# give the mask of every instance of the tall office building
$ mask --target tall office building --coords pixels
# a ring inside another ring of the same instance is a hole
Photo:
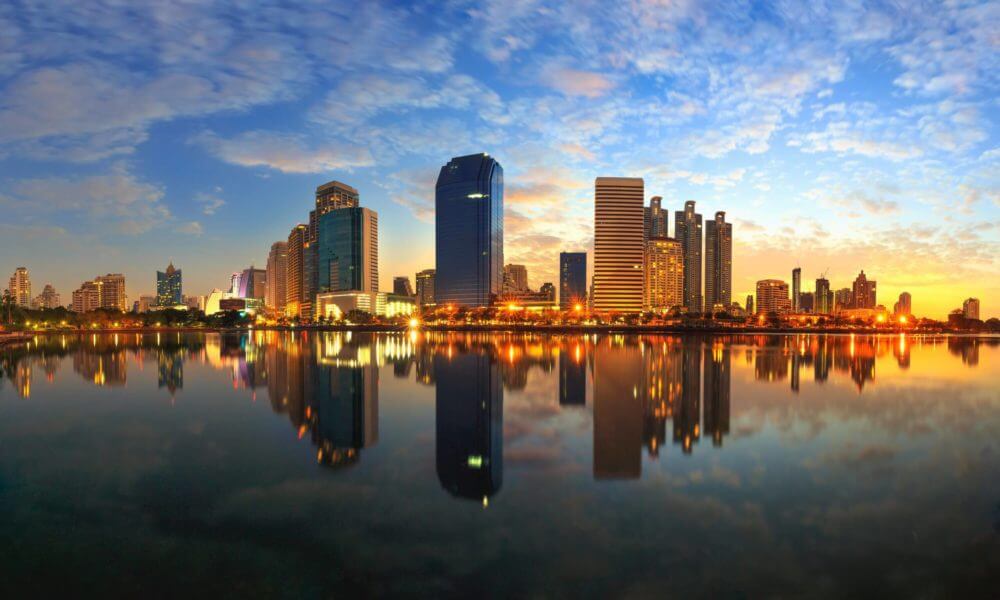
[[[696,313],[702,312],[703,307],[701,290],[702,284],[702,215],[695,213],[695,201],[686,201],[684,211],[675,211],[675,237],[681,244],[684,260],[684,305],[689,312]]]
[[[123,274],[109,274],[97,277],[95,281],[99,284],[101,291],[101,308],[105,308],[123,311],[127,311],[127,305],[125,289],[125,278]]]
[[[100,287],[95,281],[86,281],[81,284],[80,288],[72,292],[71,311],[79,313],[84,313],[101,308],[101,294]]]
[[[802,312],[801,299],[800,300],[801,292],[801,267],[797,267],[792,270],[792,289],[791,304],[793,313],[797,313]]]
[[[644,181],[640,178],[599,177],[595,181],[595,235],[593,309],[602,312],[642,312],[644,296],[643,289],[644,283],[643,271],[644,251],[643,245],[644,227]]]
[[[725,221],[725,212],[720,211],[715,213],[714,220],[707,221],[705,234],[705,311],[728,310],[732,303],[732,224]]]
[[[268,257],[266,268],[266,278],[268,283],[265,304],[279,313],[283,312],[286,304],[287,288],[288,246],[287,241],[279,241],[272,244]]]
[[[513,264],[508,264],[504,266],[503,277],[503,294],[516,293],[520,293],[529,291],[527,271],[525,265]]]
[[[815,306],[815,312],[818,314],[831,314],[833,311],[833,298],[829,281],[824,276],[815,280],[815,296],[814,300]]]
[[[435,295],[435,289],[436,269],[426,269],[416,273],[416,280],[417,302],[418,306],[429,306],[436,304]]]
[[[414,296],[412,285],[408,276],[396,276],[393,280],[393,295],[410,296]]]
[[[435,299],[438,304],[453,304],[474,307],[485,307],[497,300],[502,293],[503,269],[503,169],[497,161],[485,153],[453,158],[441,168],[436,186],[435,206],[436,212],[436,264]]]
[[[899,296],[894,308],[894,314],[898,316],[908,315],[912,314],[912,300],[911,295],[907,292],[902,292]]]
[[[772,279],[758,281],[756,285],[756,306],[757,314],[766,315],[772,312],[779,314],[784,314],[789,312],[791,308],[788,284],[784,281]]]
[[[292,228],[287,241],[286,301],[285,306],[285,315],[291,318],[302,317],[302,304],[304,300],[303,289],[303,276],[305,256],[309,246],[308,237],[308,225],[300,224]]]
[[[315,194],[315,209],[310,212],[309,228],[310,232],[310,242],[315,242],[317,238],[319,218],[330,211],[345,208],[354,208],[359,206],[359,193],[357,189],[338,181],[332,181],[317,187]]]
[[[157,271],[157,278],[156,287],[157,291],[156,302],[158,306],[174,306],[182,304],[182,271],[178,269],[177,270],[171,261],[165,271]]]
[[[252,266],[242,271],[239,281],[238,297],[242,298],[265,299],[267,294],[267,287],[266,270],[262,269],[257,269]]]
[[[559,300],[561,310],[568,310],[578,305],[584,305],[587,294],[587,252],[560,252],[560,261]]]
[[[378,292],[378,214],[370,209],[361,207],[351,207],[331,210],[322,215],[318,220],[317,259],[317,292],[355,291]]]
[[[745,310],[748,315],[754,314],[754,298],[752,294],[748,294],[746,298],[746,303]]]
[[[34,299],[33,306],[34,308],[45,309],[53,309],[60,306],[60,296],[51,284],[46,284],[43,289],[42,293]]]
[[[853,283],[852,292],[852,308],[875,308],[877,304],[876,295],[876,280],[868,280],[863,270],[862,270]]]
[[[31,302],[31,284],[28,269],[24,267],[17,267],[9,280],[9,285],[8,290],[15,304],[22,307],[29,307]]]
[[[668,211],[662,209],[662,198],[659,196],[653,196],[650,200],[650,205],[644,208],[644,239],[647,240],[654,237],[669,237],[668,224]]]
[[[684,266],[681,245],[677,240],[667,237],[650,237],[646,243],[644,271],[645,281],[645,310],[663,312],[683,305]]]
[[[855,308],[853,292],[851,288],[841,288],[833,292],[833,301],[831,305],[833,308],[833,312],[838,312],[846,309]]]
[[[978,320],[980,317],[980,301],[976,298],[968,298],[963,303],[962,312],[964,319],[974,319]]]

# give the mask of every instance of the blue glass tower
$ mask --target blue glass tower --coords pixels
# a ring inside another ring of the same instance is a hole
[[[157,306],[173,306],[182,304],[182,271],[174,267],[171,262],[168,266],[165,272],[157,271]]]
[[[564,310],[572,308],[577,304],[585,303],[587,292],[587,267],[586,262],[587,254],[583,252],[561,252],[560,257],[560,308]]]
[[[501,165],[487,154],[477,154],[454,158],[441,169],[436,186],[436,263],[435,300],[438,305],[449,304],[471,307],[487,307],[501,295],[503,275],[503,171]]]
[[[317,292],[350,291],[378,292],[377,215],[374,211],[361,207],[351,207],[332,210],[320,216],[317,223],[316,276]]]

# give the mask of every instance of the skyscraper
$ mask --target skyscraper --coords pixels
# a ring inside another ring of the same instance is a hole
[[[100,304],[101,308],[107,308],[122,311],[127,311],[125,283],[125,278],[123,274],[106,274],[108,275],[99,276],[94,280],[100,287]]]
[[[435,297],[437,303],[481,307],[488,306],[502,294],[503,272],[503,169],[497,161],[485,153],[452,158],[440,171],[436,186],[435,206],[436,210],[436,266]]]
[[[968,298],[963,303],[962,312],[964,319],[974,319],[978,320],[980,317],[980,301],[976,298]]]
[[[158,306],[174,306],[182,304],[182,271],[175,268],[171,261],[165,271],[157,271],[157,299],[156,301]]]
[[[301,317],[302,303],[304,299],[303,291],[303,277],[305,254],[308,248],[308,225],[300,224],[291,229],[287,243],[286,303],[285,308],[285,315],[291,318]]]
[[[357,189],[338,181],[331,181],[317,187],[315,194],[315,209],[310,212],[309,226],[310,230],[310,242],[315,242],[318,234],[318,221],[321,216],[333,210],[344,208],[354,208],[359,206],[359,193]]]
[[[435,304],[435,289],[436,269],[426,269],[416,273],[417,302],[419,306],[427,306]]]
[[[279,313],[283,313],[286,304],[287,286],[288,246],[287,241],[279,241],[272,244],[268,257],[266,268],[266,278],[268,283],[265,304]]]
[[[559,293],[560,309],[567,310],[585,302],[587,294],[587,252],[560,252],[560,272]]]
[[[527,271],[525,265],[515,264],[508,264],[504,266],[503,275],[503,294],[525,292],[529,291]]]
[[[317,261],[317,291],[322,292],[353,291],[378,292],[378,217],[376,212],[364,207],[352,207],[331,210],[323,214],[318,220]]]
[[[863,270],[862,270],[853,283],[852,294],[852,308],[875,308],[877,304],[876,295],[876,280],[868,280]]]
[[[815,312],[818,314],[831,314],[833,311],[833,299],[829,281],[824,276],[815,280]]]
[[[907,292],[902,292],[899,296],[894,308],[894,315],[901,316],[912,314],[912,302],[911,295]]]
[[[46,284],[41,294],[34,299],[34,307],[44,309],[52,309],[60,306],[60,296],[51,284]]]
[[[792,270],[792,293],[791,300],[792,312],[798,313],[802,310],[800,297],[801,293],[801,267],[797,267]]]
[[[646,243],[644,272],[645,280],[645,310],[663,312],[683,305],[684,262],[681,246],[678,241],[668,237],[650,237]]]
[[[242,271],[240,278],[240,284],[238,292],[238,296],[242,298],[251,298],[264,300],[267,294],[267,287],[266,270],[262,269],[257,269],[252,266]]]
[[[779,314],[784,314],[789,312],[791,307],[790,302],[788,284],[784,281],[772,279],[758,281],[756,285],[756,306],[757,314],[764,315],[773,312]]]
[[[686,201],[684,211],[675,211],[675,237],[681,244],[684,260],[684,305],[690,312],[697,313],[702,312],[702,297],[701,293],[702,281],[702,215],[695,213],[695,201]]]
[[[408,276],[396,276],[393,280],[393,295],[410,296],[414,296],[413,289]]]
[[[595,237],[593,309],[602,312],[641,312],[643,307],[644,215],[644,181],[640,178],[598,177],[595,181]]]
[[[653,196],[650,200],[649,206],[644,208],[644,239],[648,240],[653,237],[669,237],[668,224],[668,212],[662,209],[662,198],[659,196]]]
[[[732,224],[725,221],[725,212],[717,211],[714,220],[706,222],[705,242],[705,311],[728,310],[732,303]]]
[[[752,294],[748,294],[746,298],[746,304],[745,309],[747,314],[750,315],[754,314],[754,298]]]
[[[8,289],[12,297],[15,304],[22,307],[29,307],[31,302],[31,284],[28,269],[24,267],[17,267],[9,280],[9,285]]]

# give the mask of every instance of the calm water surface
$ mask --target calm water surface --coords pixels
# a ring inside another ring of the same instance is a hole
[[[372,595],[586,597],[694,596],[699,597],[997,597],[1000,587],[1000,340],[990,338],[870,336],[537,336],[490,334],[374,334],[253,332],[247,335],[116,335],[39,338],[27,348],[0,350],[0,595],[10,598],[61,592],[78,595],[351,597]]]

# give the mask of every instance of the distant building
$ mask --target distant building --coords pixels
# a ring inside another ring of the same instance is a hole
[[[759,280],[756,285],[756,310],[758,315],[766,315],[772,312],[779,314],[787,314],[791,309],[788,284],[784,281],[773,279]]]
[[[556,289],[554,284],[550,282],[546,282],[542,284],[539,290],[539,293],[547,297],[549,301],[554,303],[556,299]]]
[[[393,282],[393,294],[400,296],[414,296],[412,285],[408,276],[395,276]]]
[[[667,237],[650,237],[646,243],[644,271],[645,281],[645,310],[663,312],[683,305],[684,262],[681,245],[677,240]]]
[[[435,269],[426,269],[416,273],[417,303],[420,306],[429,306],[435,304],[435,283],[436,273]]]
[[[287,296],[288,241],[279,241],[272,244],[269,254],[266,267],[267,293],[265,300],[266,305],[280,314],[284,312]]]
[[[454,158],[441,168],[435,188],[436,254],[435,301],[439,304],[453,304],[471,307],[488,307],[502,294],[503,274],[503,170],[498,162],[485,153]]]
[[[332,209],[319,218],[317,257],[317,292],[328,292],[353,291],[378,292],[378,214],[371,209],[359,207]]]
[[[912,315],[912,300],[911,295],[907,292],[902,292],[894,306],[894,314],[898,316]]]
[[[559,300],[561,310],[567,310],[585,302],[587,295],[587,252],[560,252],[560,261]]]
[[[290,318],[302,317],[302,305],[306,300],[307,287],[304,282],[304,274],[306,258],[306,254],[309,250],[308,231],[308,225],[299,224],[292,228],[287,241],[286,301],[285,306],[285,314]]]
[[[973,319],[978,320],[980,317],[980,301],[976,298],[968,298],[963,303],[962,314],[965,319]]]
[[[316,317],[339,320],[352,311],[358,311],[374,315],[385,315],[387,294],[374,291],[355,291],[322,292],[316,295]]]
[[[715,213],[714,220],[707,221],[705,232],[705,311],[725,310],[732,304],[732,224],[725,221],[725,212],[720,211]]]
[[[206,303],[206,297],[201,295],[194,296],[184,296],[182,300],[182,304],[191,310],[196,310],[204,312]]]
[[[108,274],[103,276],[99,276],[92,281],[84,282],[81,287],[73,292],[72,301],[72,311],[77,312],[87,312],[101,308],[116,310],[125,312],[126,308],[125,279],[122,274]]]
[[[513,264],[508,264],[504,266],[503,277],[503,286],[502,293],[506,294],[526,292],[530,290],[528,283],[527,269],[525,265]]]
[[[599,177],[595,181],[595,231],[593,307],[595,311],[635,313],[641,312],[644,304],[644,280],[643,273],[644,251],[643,243],[644,227],[644,181],[640,178]]]
[[[876,280],[868,280],[863,270],[862,270],[853,283],[852,294],[852,308],[875,308],[877,304],[876,293]]]
[[[31,283],[28,269],[24,267],[17,267],[9,280],[8,290],[16,305],[25,308],[30,307],[32,297],[31,292]]]
[[[854,299],[852,290],[849,288],[842,288],[833,292],[833,311],[838,313],[847,310],[854,308]]]
[[[703,308],[702,295],[702,215],[695,213],[695,201],[686,201],[684,211],[675,211],[675,237],[681,244],[684,260],[684,305],[691,313],[701,313]]]
[[[239,289],[237,293],[237,297],[264,300],[267,294],[267,287],[266,270],[256,268],[252,266],[242,271],[239,281]]]
[[[138,300],[135,301],[133,308],[134,312],[139,313],[147,313],[149,312],[159,305],[159,296],[145,295],[141,295]]]
[[[813,292],[801,292],[799,298],[799,305],[798,312],[805,313],[812,313],[815,309],[815,297]]]
[[[310,212],[309,229],[309,243],[317,242],[319,218],[331,211],[346,208],[355,208],[359,206],[359,193],[357,189],[338,181],[332,181],[317,187],[315,194],[315,209]]]
[[[801,287],[801,268],[797,267],[792,270],[792,293],[791,298],[792,312],[796,313],[800,312],[804,312],[801,306],[800,297],[802,292]]]
[[[815,288],[814,311],[818,314],[833,314],[833,295],[830,288],[830,283],[824,276],[815,280]]]
[[[746,305],[745,309],[747,314],[750,315],[754,314],[754,299],[753,295],[747,295],[746,300]]]
[[[181,304],[182,298],[182,271],[175,268],[171,261],[165,271],[157,271],[156,296],[156,304],[160,306],[173,306]]]
[[[653,196],[650,200],[650,205],[644,208],[644,241],[654,237],[669,237],[668,224],[668,211],[662,209],[662,198],[659,196]]]
[[[38,309],[52,309],[60,307],[61,303],[60,295],[55,290],[51,284],[46,284],[43,289],[42,293],[37,296],[32,302],[32,307]]]

